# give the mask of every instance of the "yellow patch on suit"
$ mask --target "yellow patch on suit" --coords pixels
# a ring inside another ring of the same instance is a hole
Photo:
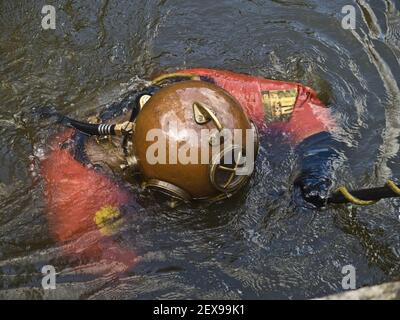
[[[293,89],[283,90],[278,90],[262,91],[262,102],[264,107],[265,113],[265,119],[267,123],[288,121],[293,113],[295,104],[297,99],[298,92],[297,87]]]
[[[94,221],[102,234],[108,236],[115,234],[119,229],[122,225],[123,221],[120,212],[118,208],[113,206],[105,206],[98,210],[95,214]]]

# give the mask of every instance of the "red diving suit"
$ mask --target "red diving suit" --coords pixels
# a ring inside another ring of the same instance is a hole
[[[133,266],[136,260],[136,255],[131,249],[122,247],[113,241],[112,235],[123,221],[119,211],[119,207],[132,201],[132,194],[122,188],[112,178],[83,164],[76,159],[68,146],[68,142],[75,138],[73,131],[69,129],[52,141],[51,150],[42,164],[42,174],[44,178],[48,219],[51,232],[56,241],[62,244],[66,254],[73,257],[84,257],[97,262],[102,261],[104,265],[100,272],[122,272]]]
[[[76,131],[68,129],[53,141],[51,150],[42,164],[42,174],[44,178],[50,228],[56,240],[63,244],[68,254],[75,255],[82,254],[109,262],[113,267],[117,264],[122,272],[135,264],[136,257],[130,248],[124,248],[113,240],[113,228],[122,223],[118,208],[127,203],[134,201],[135,197],[127,190],[119,186],[113,178],[80,161],[68,145],[68,141],[76,139]],[[320,193],[316,194],[315,190],[321,188],[325,191],[330,185],[330,181],[325,173],[328,171],[325,160],[336,154],[330,145],[331,137],[326,135],[334,126],[329,111],[317,97],[314,91],[300,84],[270,80],[226,71],[206,69],[188,69],[179,71],[179,74],[197,75],[203,80],[210,81],[221,87],[235,97],[258,127],[261,133],[278,130],[287,133],[292,144],[299,146],[299,154],[304,163],[297,183],[301,189],[306,200],[321,204]],[[319,150],[315,149],[308,147],[316,141]],[[129,105],[133,108],[134,101],[129,101]]]

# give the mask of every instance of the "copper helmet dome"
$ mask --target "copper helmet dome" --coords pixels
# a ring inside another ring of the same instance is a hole
[[[145,102],[136,120],[135,128],[133,136],[133,150],[138,162],[138,167],[144,178],[144,186],[161,191],[175,198],[186,201],[197,199],[218,199],[228,196],[241,188],[249,178],[252,170],[246,172],[243,167],[254,161],[258,146],[256,128],[249,120],[237,100],[224,90],[210,82],[191,80],[172,84],[162,88]]]

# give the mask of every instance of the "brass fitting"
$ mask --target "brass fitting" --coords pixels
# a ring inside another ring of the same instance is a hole
[[[115,134],[120,136],[125,135],[130,135],[134,132],[135,128],[135,123],[128,121],[118,124],[116,124],[114,130],[115,130]]]

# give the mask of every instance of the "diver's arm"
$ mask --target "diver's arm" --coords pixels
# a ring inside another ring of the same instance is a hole
[[[286,129],[291,137],[292,141],[299,159],[299,171],[293,184],[300,189],[304,200],[318,207],[325,206],[329,191],[333,183],[333,165],[340,157],[341,144],[333,137],[332,132],[335,131],[336,124],[331,115],[331,110],[325,106],[318,98],[316,93],[311,89],[299,84],[298,89],[299,93],[294,111],[290,120],[287,124]]]
[[[308,137],[296,146],[296,151],[299,157],[299,172],[294,182],[295,186],[300,188],[304,200],[318,207],[322,207],[325,206],[332,183],[334,170],[333,165],[340,157],[340,145],[338,141],[333,138],[332,134],[326,131],[323,131]]]

